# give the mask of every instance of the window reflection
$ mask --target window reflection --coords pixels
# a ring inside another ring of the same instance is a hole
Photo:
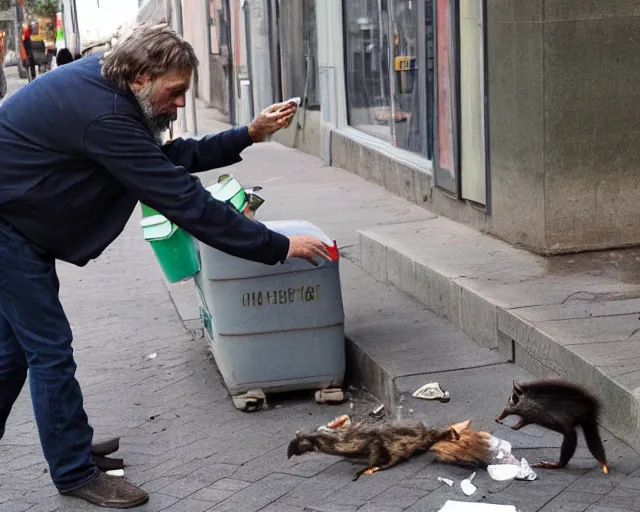
[[[350,0],[343,3],[345,11],[345,51],[348,117],[351,126],[400,148],[428,157],[430,156],[428,137],[430,132],[426,116],[432,111],[427,107],[431,97],[428,86],[429,66],[427,35],[431,32],[427,26],[431,21],[431,0],[422,0],[424,7],[419,10],[417,0]]]

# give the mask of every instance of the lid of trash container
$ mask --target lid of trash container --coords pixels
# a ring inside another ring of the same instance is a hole
[[[319,266],[315,267],[304,258],[288,258],[283,265],[267,265],[260,263],[246,260],[229,255],[200,242],[198,243],[202,265],[202,276],[203,280],[246,279],[252,277],[289,273],[298,271],[319,270],[328,266],[337,268],[335,261],[325,261],[319,256]],[[286,236],[299,235],[313,235],[331,247],[334,243],[332,239],[317,226],[308,221],[302,220],[282,220],[278,221],[266,221],[262,223],[267,227]]]
[[[318,227],[306,220],[281,220],[279,221],[271,221],[263,223],[266,225],[272,230],[280,233],[286,236],[303,235],[310,235],[319,239],[327,245],[332,246],[334,241]]]
[[[144,217],[140,222],[143,229],[144,238],[147,241],[167,238],[172,235],[176,227],[167,219],[161,215],[151,215],[153,216]]]

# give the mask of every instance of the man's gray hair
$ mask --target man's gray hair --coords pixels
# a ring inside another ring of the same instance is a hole
[[[168,72],[187,69],[195,73],[197,81],[198,60],[193,47],[166,24],[162,23],[154,25],[141,25],[132,30],[128,35],[117,43],[112,50],[104,54],[102,62],[102,76],[122,89],[127,89],[129,84],[133,82],[141,75],[148,75],[152,80]]]

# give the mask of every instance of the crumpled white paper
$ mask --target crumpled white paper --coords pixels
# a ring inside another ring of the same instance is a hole
[[[491,457],[491,461],[486,470],[494,481],[504,481],[512,479],[527,481],[532,481],[537,479],[537,475],[531,468],[525,458],[519,460],[511,454],[512,447],[509,442],[492,436],[490,449]]]
[[[437,480],[450,486],[451,488],[453,485],[453,480],[441,477],[438,477]]]
[[[449,500],[445,503],[444,507],[439,510],[439,512],[518,512],[515,506],[509,505],[499,505],[484,503],[480,503],[462,502]]]

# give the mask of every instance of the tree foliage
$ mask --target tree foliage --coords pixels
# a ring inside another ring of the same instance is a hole
[[[24,5],[25,15],[33,15],[52,18],[54,19],[57,11],[58,1],[56,0],[24,0]],[[15,0],[0,0],[0,11],[11,9],[15,4]]]

